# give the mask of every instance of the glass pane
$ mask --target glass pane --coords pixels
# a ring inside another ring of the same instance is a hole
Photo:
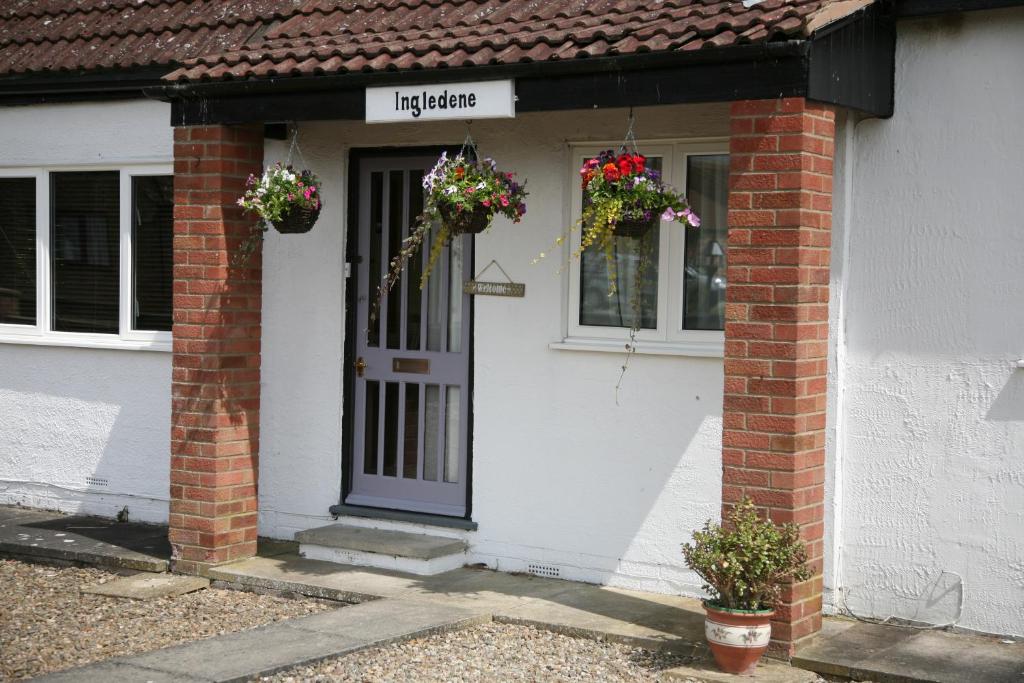
[[[419,256],[410,259],[406,276],[408,280],[407,295],[407,331],[406,348],[412,350],[421,350],[421,328],[423,293],[420,287],[420,281],[422,270],[422,260]],[[417,223],[417,217],[423,212],[424,194],[422,187],[423,170],[412,170],[410,174],[409,197],[409,225],[411,230]]]
[[[387,263],[391,262],[399,252],[404,238],[403,211],[404,202],[403,171],[389,171],[388,205],[389,209],[388,224],[388,254]],[[407,278],[403,277],[396,285],[388,299],[387,324],[386,332],[387,348],[396,349],[401,347],[402,289],[407,288],[408,284]]]
[[[447,386],[446,391],[446,413],[445,428],[446,432],[445,445],[444,482],[457,483],[459,475],[460,419],[460,386]]]
[[[419,384],[406,384],[404,420],[403,467],[403,477],[416,479],[417,475],[418,443],[419,415]]]
[[[364,448],[364,457],[363,470],[364,474],[377,474],[378,466],[380,393],[379,381],[366,381]]]
[[[613,238],[611,257],[615,267],[615,292],[609,296],[608,254],[592,247],[584,251],[580,259],[580,325],[632,328],[639,313],[640,328],[653,329],[657,327],[658,281],[658,267],[660,243],[660,229],[656,226],[641,237],[617,236]],[[648,157],[647,167],[660,172],[663,161],[661,157]],[[644,265],[639,283],[637,277],[642,261]]]
[[[424,392],[424,461],[422,479],[436,482],[438,469],[438,451],[440,394],[438,385],[426,385]]]
[[[448,352],[461,352],[462,334],[462,322],[463,300],[465,295],[463,291],[464,245],[464,238],[460,237],[453,240],[450,246],[448,300]]]
[[[34,178],[0,178],[0,324],[11,324],[34,325],[36,321],[36,186]]]
[[[368,274],[369,280],[369,293],[371,300],[375,297],[383,275],[381,267],[382,236],[383,174],[379,172],[373,172],[370,178],[370,209]],[[380,329],[381,322],[379,318],[369,325],[368,330],[368,346],[379,347]]]
[[[728,154],[688,156],[686,195],[694,210],[701,219],[701,227],[697,229],[686,229],[685,264],[685,294],[683,308],[683,328],[699,330],[724,330],[726,275],[727,207],[729,160]]]
[[[384,439],[383,472],[384,476],[397,476],[397,466],[398,452],[397,443],[398,439],[399,399],[399,385],[395,382],[386,382],[385,387],[384,418]]]
[[[446,256],[443,252],[431,272],[427,285],[427,351],[441,351],[441,344],[443,328],[444,307],[442,296],[445,284],[440,276],[443,272],[443,267]],[[433,226],[430,231],[430,240],[432,241],[437,228]],[[427,258],[427,251],[425,247],[423,257]]]
[[[132,194],[133,316],[133,329],[171,331],[172,314],[173,176],[137,176],[132,178]]]
[[[61,331],[107,333],[118,333],[119,326],[119,172],[64,172],[51,174],[52,234],[51,250],[53,290],[53,329]]]

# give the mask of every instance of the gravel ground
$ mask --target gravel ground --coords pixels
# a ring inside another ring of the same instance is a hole
[[[229,590],[208,589],[182,596],[142,601],[83,594],[78,589],[117,578],[116,574],[93,568],[62,567],[0,559],[0,680],[16,680],[123,655],[136,654],[174,644],[251,628],[272,622],[331,609],[337,605],[311,600],[294,600]]]
[[[446,682],[587,681],[598,683],[636,683],[668,681],[661,671],[688,663],[688,658],[669,654],[652,652],[623,645],[571,637],[529,627],[493,623],[477,627],[326,660],[316,665],[295,668],[273,676],[257,679],[266,683],[337,683]]]

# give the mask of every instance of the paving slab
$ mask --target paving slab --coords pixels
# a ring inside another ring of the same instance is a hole
[[[341,524],[333,524],[298,532],[295,537],[299,543],[382,555],[420,560],[429,560],[465,552],[468,546],[465,540],[399,531],[350,526]]]
[[[468,627],[490,621],[490,615],[445,605],[420,601],[380,601],[284,621],[258,628],[178,645],[135,656],[115,659],[34,679],[45,683],[147,681],[161,682],[202,681],[221,683],[238,683],[297,666],[307,665],[329,657],[345,655],[365,649]]]
[[[212,683],[212,679],[206,678],[200,678],[144,668],[121,662],[102,662],[85,667],[70,669],[31,679],[36,682],[57,683]]]
[[[80,592],[111,597],[147,600],[164,597],[178,596],[209,588],[210,579],[194,576],[143,573],[117,579],[103,583],[82,588]]]
[[[793,665],[823,674],[883,683],[1024,683],[1024,642],[1003,643],[999,638],[858,622],[845,619],[827,619],[820,634],[799,649],[792,661]]]
[[[55,512],[31,511],[12,506],[0,506],[0,552],[25,557],[84,563],[112,568],[165,573],[169,567],[170,549],[165,526],[131,523],[119,523],[110,519],[87,516],[70,516]]]
[[[666,670],[662,674],[669,679],[679,681],[700,681],[708,683],[735,683],[739,681],[748,681],[752,683],[814,683],[821,680],[818,675],[810,671],[798,669],[780,661],[763,658],[751,676],[740,676],[722,672],[717,666],[710,652],[705,651],[701,658],[689,665]]]

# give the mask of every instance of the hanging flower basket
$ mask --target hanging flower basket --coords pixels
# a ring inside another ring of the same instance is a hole
[[[651,231],[655,224],[655,220],[639,220],[623,219],[614,224],[613,234],[618,237],[643,238]]]
[[[265,170],[260,179],[251,174],[247,181],[247,191],[236,202],[247,211],[255,213],[282,233],[291,234],[308,232],[316,222],[323,205],[320,194],[320,180],[309,170],[296,171],[290,166],[278,162]]]
[[[442,221],[447,227],[448,233],[453,237],[465,234],[479,234],[489,227],[492,221],[493,213],[491,208],[481,205],[477,205],[468,210],[442,203],[438,208]]]
[[[315,208],[308,208],[296,206],[279,219],[271,222],[277,231],[283,234],[299,234],[309,232],[318,219],[321,210],[319,207]]]
[[[434,168],[422,179],[425,192],[425,208],[394,258],[378,289],[371,313],[372,320],[382,299],[398,280],[410,258],[417,255],[429,237],[427,262],[421,275],[420,288],[424,287],[438,258],[453,238],[467,234],[478,234],[488,228],[496,215],[502,215],[515,223],[519,223],[526,210],[525,199],[527,195],[524,184],[517,182],[513,173],[498,171],[496,162],[488,158],[478,159],[470,137],[461,152],[450,158],[443,152]],[[431,235],[431,229],[435,224],[439,227]]]

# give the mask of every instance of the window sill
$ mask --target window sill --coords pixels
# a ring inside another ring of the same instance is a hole
[[[101,349],[167,352],[172,351],[172,341],[168,340],[154,340],[146,341],[126,340],[106,335],[75,334],[61,335],[36,335],[0,334],[0,344],[13,344]]]
[[[721,340],[681,341],[637,341],[635,352],[640,355],[656,355],[724,358],[724,338]],[[551,350],[617,353],[624,353],[627,340],[623,339],[570,338],[549,344]]]

